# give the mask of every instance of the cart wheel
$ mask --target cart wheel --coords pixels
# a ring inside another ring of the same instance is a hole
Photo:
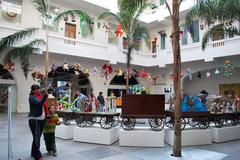
[[[120,121],[119,122],[119,117],[118,116],[114,116],[113,118],[113,122],[112,127],[114,127],[118,126],[118,125]]]
[[[194,118],[190,118],[189,117],[188,122],[191,127],[195,127],[199,124],[198,123]]]
[[[220,118],[222,117],[217,117],[215,120],[215,125],[217,128],[221,128],[222,127],[224,123],[224,119]]]
[[[121,127],[125,130],[130,130],[134,129],[136,121],[136,119],[134,118],[123,118],[121,122]]]
[[[166,117],[165,121],[165,125],[169,128],[173,128],[173,119],[170,117]]]
[[[207,129],[208,128],[210,123],[208,117],[204,117],[200,118],[200,119],[198,123],[199,128],[202,129]]]
[[[162,119],[156,118],[149,118],[149,120],[148,121],[150,126],[153,131],[161,131],[163,129],[164,125],[164,121]]]
[[[186,126],[186,122],[185,118],[181,118],[181,130],[184,130]]]
[[[70,126],[71,118],[67,116],[66,116],[64,116],[63,119],[63,123],[68,126],[69,124]]]
[[[85,127],[87,124],[87,122],[86,122],[84,117],[82,116],[80,116],[80,117],[76,119],[76,124],[80,127]]]
[[[231,124],[232,126],[236,126],[238,122],[238,119],[231,119]]]
[[[101,117],[100,120],[100,126],[104,129],[110,129],[112,126],[113,122],[113,118],[111,117]]]
[[[88,117],[85,119],[87,124],[90,125],[94,125],[96,122],[96,117]]]

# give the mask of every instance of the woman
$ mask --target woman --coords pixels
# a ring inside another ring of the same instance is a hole
[[[45,121],[45,117],[47,113],[47,110],[43,108],[47,108],[47,104],[45,103],[47,99],[48,95],[44,94],[43,96],[41,95],[40,86],[38,85],[32,85],[31,88],[31,92],[29,97],[30,111],[28,116],[29,122],[29,126],[32,133],[33,139],[31,152],[31,156],[36,160],[42,160],[42,155],[40,151],[40,139],[42,134]]]

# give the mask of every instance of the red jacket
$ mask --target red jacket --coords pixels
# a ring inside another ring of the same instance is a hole
[[[45,117],[47,117],[48,113],[48,105],[47,101],[46,101],[43,106],[44,107]],[[33,95],[39,99],[37,100],[41,100],[43,96],[39,94],[35,94]]]

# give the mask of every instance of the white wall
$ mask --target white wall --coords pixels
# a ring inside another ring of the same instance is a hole
[[[210,78],[206,78],[205,73],[207,72],[202,72],[202,78],[200,79],[198,79],[196,74],[193,75],[193,79],[192,81],[187,77],[183,84],[184,86],[183,90],[184,94],[191,94],[189,95],[198,94],[201,90],[205,90],[210,94],[215,94],[213,95],[219,94],[219,84],[227,84],[236,83],[240,83],[240,70],[238,69],[232,77],[228,79],[223,77],[222,74],[216,75],[213,72],[212,75]]]

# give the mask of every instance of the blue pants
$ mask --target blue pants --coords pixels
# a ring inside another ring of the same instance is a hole
[[[29,126],[32,133],[33,139],[31,151],[31,156],[36,160],[37,160],[42,157],[42,155],[40,151],[40,139],[42,134],[45,121],[46,120],[38,120],[30,119],[29,122]]]

